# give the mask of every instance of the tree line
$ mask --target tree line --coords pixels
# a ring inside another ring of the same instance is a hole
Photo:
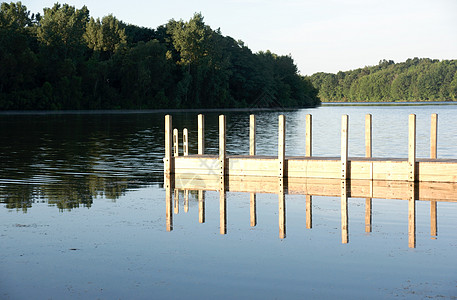
[[[2,2],[0,9],[0,110],[122,109],[271,107],[303,107],[319,105],[318,92],[309,79],[300,75],[291,56],[280,56],[269,51],[254,53],[241,41],[223,35],[219,29],[214,30],[204,23],[203,15],[196,13],[189,21],[173,20],[154,29],[127,24],[110,15],[94,19],[85,5],[79,9],[67,4],[56,4],[51,8],[44,8],[42,13],[31,14],[21,2],[10,3]]]
[[[343,102],[377,102],[400,101],[457,101],[457,60],[440,60],[424,58],[413,58],[401,63],[395,63],[391,60],[381,60],[377,66],[366,67],[344,72],[332,73],[316,73],[309,77],[313,84],[319,91],[318,95],[322,101]]]

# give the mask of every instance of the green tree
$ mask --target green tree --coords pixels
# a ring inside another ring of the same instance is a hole
[[[87,25],[86,31],[84,35],[84,38],[89,48],[95,51],[99,51],[108,52],[110,55],[120,49],[126,45],[127,38],[124,29],[119,21],[112,15],[109,15],[102,18],[103,20],[91,18]]]
[[[44,13],[37,30],[37,39],[45,45],[61,51],[61,53],[65,58],[74,51],[80,51],[83,49],[84,41],[83,36],[86,30],[86,25],[89,20],[89,11],[85,5],[80,9],[75,9],[75,7],[67,4],[61,5],[57,3],[51,8],[44,8]]]
[[[0,28],[4,29],[13,30],[22,30],[27,27],[32,25],[32,19],[30,16],[30,11],[28,11],[26,6],[22,5],[22,2],[12,3],[14,2],[9,3],[3,2],[0,7]]]

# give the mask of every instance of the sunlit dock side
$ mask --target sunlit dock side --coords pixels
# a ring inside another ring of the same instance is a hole
[[[168,114],[165,119],[165,148],[164,169],[165,177],[174,174],[191,174],[201,177],[216,175],[223,176],[258,176],[290,179],[295,178],[350,179],[363,180],[417,181],[424,182],[457,182],[457,159],[437,159],[437,115],[433,114],[431,119],[430,158],[416,158],[416,115],[409,115],[408,158],[375,158],[371,156],[372,134],[371,114],[366,116],[365,137],[366,157],[348,157],[348,125],[349,119],[347,115],[343,115],[341,131],[341,157],[321,157],[312,155],[312,119],[311,115],[306,116],[305,149],[304,156],[285,156],[286,141],[285,136],[286,121],[283,115],[279,115],[278,130],[278,156],[264,156],[256,155],[255,150],[256,139],[255,134],[255,115],[250,117],[250,155],[226,155],[226,148],[225,144],[226,134],[225,116],[221,115],[219,119],[219,155],[212,155],[204,154],[204,115],[198,115],[198,154],[189,154],[188,147],[188,131],[183,129],[183,155],[179,156],[178,129],[172,130],[172,118]]]

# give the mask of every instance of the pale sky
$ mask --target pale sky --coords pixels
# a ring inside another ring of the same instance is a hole
[[[242,41],[254,52],[269,50],[280,55],[291,55],[302,75],[310,75],[317,72],[329,72],[334,73],[378,64],[381,59],[393,60],[398,63],[410,58],[457,59],[457,0],[291,0],[192,0],[151,0],[108,1],[94,0],[68,0],[59,3],[67,3],[80,9],[85,4],[94,18],[101,17],[110,14],[127,23],[152,28],[165,24],[171,19],[188,21],[195,12],[201,12],[207,25],[214,29],[220,28],[223,35]],[[23,0],[22,2],[32,13],[41,12],[44,7],[52,7],[56,1],[44,0]]]

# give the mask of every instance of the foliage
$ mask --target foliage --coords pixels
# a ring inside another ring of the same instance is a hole
[[[241,107],[305,107],[318,105],[317,91],[308,78],[299,75],[296,65],[290,56],[278,56],[268,51],[254,53],[241,42],[222,35],[219,29],[214,30],[205,24],[203,16],[197,12],[189,21],[173,20],[155,29],[146,28],[124,23],[112,15],[94,19],[85,5],[79,9],[67,4],[56,4],[51,8],[43,8],[43,14],[31,14],[21,2],[0,4],[0,110],[107,109],[206,108]]]
[[[309,77],[315,88],[319,89],[319,96],[322,101],[349,102],[375,102],[398,101],[457,101],[456,87],[457,79],[457,60],[434,60],[426,58],[414,58],[401,63],[394,63],[393,61],[381,60],[377,66],[368,67],[335,74],[327,73],[316,73]]]

